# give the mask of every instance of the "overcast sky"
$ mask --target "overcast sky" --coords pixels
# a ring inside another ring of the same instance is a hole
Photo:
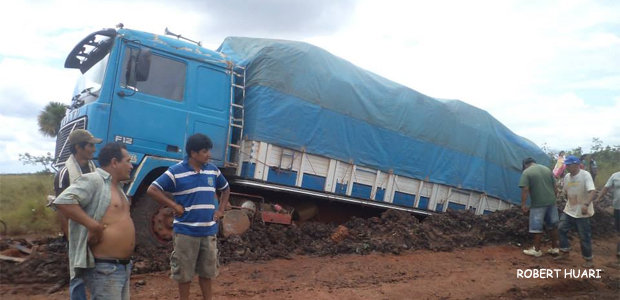
[[[460,100],[485,110],[516,133],[553,150],[569,150],[580,146],[589,152],[593,137],[599,137],[605,145],[620,145],[620,1],[501,1],[362,1],[308,0],[218,1],[205,0],[147,1],[36,1],[17,1],[6,2],[0,12],[0,26],[3,30],[0,50],[0,173],[16,173],[36,171],[41,167],[25,167],[18,160],[18,154],[26,152],[39,155],[54,151],[54,139],[43,137],[38,131],[36,117],[49,101],[69,102],[79,71],[62,69],[66,56],[76,43],[89,33],[122,22],[128,28],[163,34],[164,28],[202,42],[205,47],[215,50],[226,36],[266,37],[305,41],[318,46],[361,67],[433,97]]]

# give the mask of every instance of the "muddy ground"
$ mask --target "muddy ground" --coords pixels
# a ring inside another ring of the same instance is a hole
[[[214,292],[221,299],[251,298],[260,299],[331,299],[335,298],[376,299],[439,298],[546,298],[550,296],[618,299],[620,291],[619,272],[612,267],[614,249],[613,219],[608,207],[599,207],[592,221],[595,255],[603,275],[595,279],[516,279],[517,269],[555,268],[565,270],[579,269],[581,261],[576,250],[570,260],[562,264],[554,261],[551,257],[533,258],[523,255],[521,251],[530,241],[527,231],[527,217],[517,208],[480,216],[464,211],[454,211],[427,217],[422,222],[408,212],[387,211],[375,218],[352,218],[343,224],[308,222],[291,226],[262,223],[256,218],[251,229],[243,235],[219,239],[221,274]],[[4,240],[0,242],[0,250],[4,255],[28,257],[23,263],[0,261],[0,296],[7,299],[14,298],[64,299],[66,295],[63,279],[68,277],[65,245],[59,238]],[[167,276],[169,249],[163,246],[158,249],[137,249],[132,282],[134,299],[170,299],[176,296],[174,283]],[[34,250],[34,254],[27,256],[9,245],[17,243]],[[193,287],[193,294],[198,295],[198,287]],[[574,238],[573,243],[578,250],[578,242]]]

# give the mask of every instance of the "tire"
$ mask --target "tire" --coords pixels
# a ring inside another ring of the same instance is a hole
[[[166,241],[158,238],[153,229],[153,218],[160,208],[160,204],[146,195],[146,193],[137,197],[137,201],[132,205],[131,214],[134,223],[136,235],[136,246],[143,249],[170,247],[172,245],[171,241]]]

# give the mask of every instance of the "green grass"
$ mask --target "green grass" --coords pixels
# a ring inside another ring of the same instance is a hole
[[[30,234],[54,234],[59,232],[59,226],[56,220],[55,212],[46,206],[47,202],[46,198],[48,194],[54,194],[53,189],[53,174],[23,174],[19,175],[0,175],[0,219],[6,224],[7,230],[7,234],[11,235]],[[4,229],[0,226],[0,230]]]
[[[603,188],[607,181],[613,173],[620,171],[620,151],[601,151],[594,154],[597,161],[598,167],[598,171],[597,175],[595,179],[595,184],[598,189]]]

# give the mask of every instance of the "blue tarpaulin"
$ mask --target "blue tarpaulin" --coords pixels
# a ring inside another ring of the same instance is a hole
[[[382,170],[400,175],[482,192],[517,204],[521,202],[518,182],[521,171],[521,161],[527,157],[532,157],[542,164],[549,165],[550,158],[532,142],[515,134],[485,111],[458,100],[442,100],[427,96],[358,67],[315,46],[301,42],[252,38],[230,37],[225,39],[218,50],[238,65],[247,66],[244,134],[251,140],[257,140]]]

